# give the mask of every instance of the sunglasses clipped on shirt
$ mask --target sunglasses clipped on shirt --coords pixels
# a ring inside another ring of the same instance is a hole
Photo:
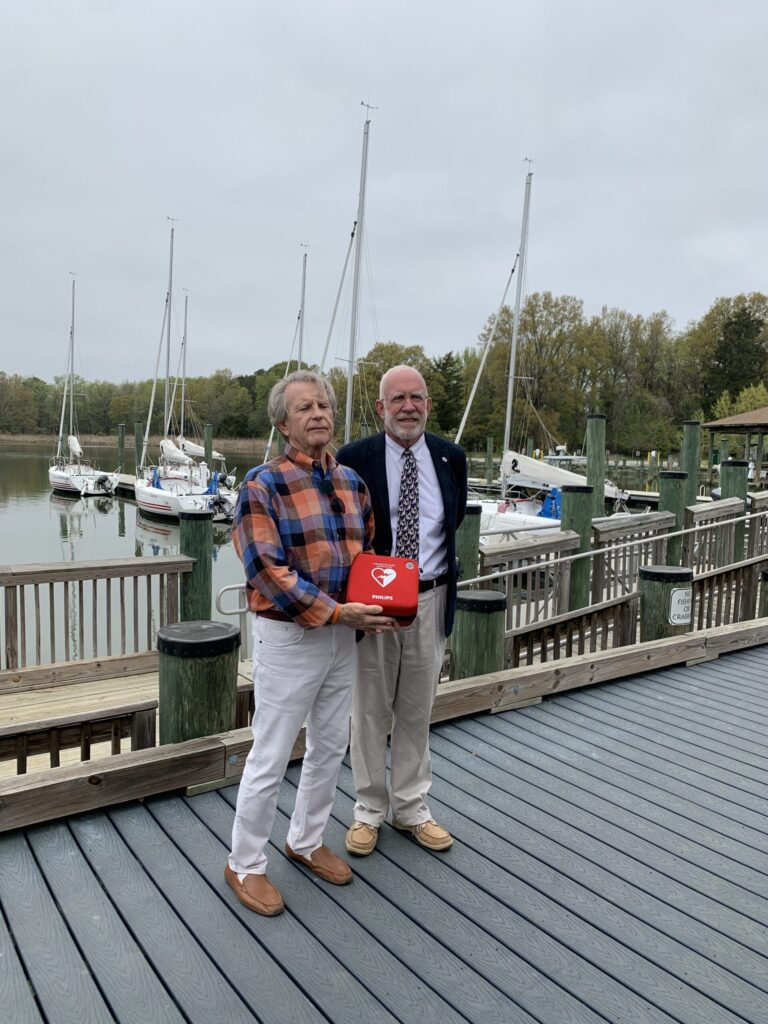
[[[343,502],[336,493],[332,481],[326,478],[320,481],[319,486],[320,492],[331,498],[330,505],[331,511],[337,515],[341,515],[345,513],[345,506]]]

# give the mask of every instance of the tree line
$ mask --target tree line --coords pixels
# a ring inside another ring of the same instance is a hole
[[[645,317],[605,306],[599,314],[587,317],[580,299],[541,292],[530,294],[521,309],[514,388],[513,447],[524,448],[529,439],[544,450],[559,442],[574,450],[582,446],[588,413],[605,414],[608,450],[618,453],[677,448],[681,423],[687,419],[708,420],[768,405],[768,297],[759,292],[717,299],[702,318],[676,333],[666,311]],[[354,437],[379,429],[374,405],[382,372],[399,362],[415,366],[424,376],[434,403],[430,428],[452,439],[462,418],[487,339],[493,334],[495,316],[488,318],[476,345],[430,358],[419,344],[376,343],[359,360],[353,383]],[[203,423],[212,423],[215,438],[266,438],[270,428],[265,407],[270,388],[288,369],[286,361],[240,376],[225,368],[187,381],[187,437],[197,436]],[[488,435],[500,447],[504,427],[513,314],[506,306],[501,312],[462,440],[466,448],[483,448]],[[119,424],[145,423],[153,381],[115,383],[75,379],[78,431],[84,434],[113,435]],[[63,382],[0,373],[0,433],[57,435]],[[347,383],[345,371],[334,367],[329,373],[339,399],[339,433],[343,428]],[[162,402],[157,403],[153,432],[162,433]]]

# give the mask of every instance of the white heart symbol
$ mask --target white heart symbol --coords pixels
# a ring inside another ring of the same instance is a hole
[[[377,584],[384,589],[395,579],[397,574],[393,568],[374,567],[371,572],[372,577]]]

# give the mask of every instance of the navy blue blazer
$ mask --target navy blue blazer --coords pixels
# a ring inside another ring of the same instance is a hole
[[[445,634],[450,635],[455,615],[457,584],[456,530],[464,518],[467,500],[467,473],[465,452],[458,446],[433,434],[425,433],[425,440],[433,461],[444,504],[445,532],[448,566],[448,584],[445,620]],[[355,470],[366,484],[370,493],[375,521],[374,550],[379,554],[388,555],[392,553],[392,536],[386,466],[385,434],[383,432],[345,445],[337,453],[337,461]]]

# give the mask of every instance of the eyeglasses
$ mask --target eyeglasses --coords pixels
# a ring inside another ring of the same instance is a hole
[[[381,400],[391,405],[403,405],[409,398],[413,404],[418,405],[424,404],[427,400],[428,396],[420,392],[414,393],[397,393],[389,397],[384,398]]]
[[[337,515],[341,515],[345,513],[345,506],[342,500],[337,496],[332,481],[324,477],[319,483],[319,488],[322,494],[331,497],[330,505],[331,511]]]

